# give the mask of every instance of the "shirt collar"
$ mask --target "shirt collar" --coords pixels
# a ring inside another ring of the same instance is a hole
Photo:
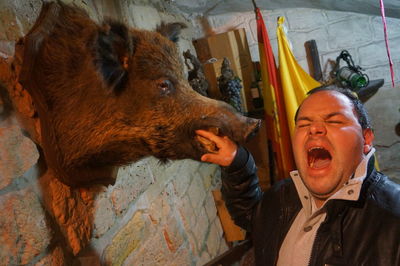
[[[373,147],[370,151],[363,159],[357,167],[354,174],[349,179],[340,190],[327,199],[324,204],[320,209],[325,205],[327,201],[334,199],[340,199],[344,200],[357,201],[359,198],[362,184],[366,177],[367,173],[367,168],[368,162],[373,154],[375,153],[375,149]],[[297,169],[289,173],[295,185],[297,192],[307,216],[310,216],[317,211],[317,209],[313,199],[303,182]]]

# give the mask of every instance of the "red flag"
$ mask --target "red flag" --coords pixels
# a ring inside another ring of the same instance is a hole
[[[267,135],[272,147],[274,160],[276,167],[276,174],[278,179],[282,179],[288,177],[290,171],[294,169],[294,162],[289,130],[280,79],[279,75],[270,43],[266,27],[259,8],[256,8],[257,31],[259,47],[261,71],[263,86],[264,102],[264,106],[266,118]]]

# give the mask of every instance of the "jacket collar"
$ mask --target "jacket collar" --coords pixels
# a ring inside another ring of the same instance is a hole
[[[356,169],[355,172],[344,185],[343,187],[329,198],[328,198],[324,204],[320,209],[329,201],[335,199],[341,200],[356,201],[359,199],[361,192],[363,183],[366,177],[370,175],[373,169],[374,161],[374,155],[375,150],[373,147],[370,152],[365,156]],[[290,172],[290,174],[295,186],[297,193],[302,205],[306,212],[307,216],[309,216],[317,210],[317,209],[311,195],[301,179],[299,172],[297,170]]]

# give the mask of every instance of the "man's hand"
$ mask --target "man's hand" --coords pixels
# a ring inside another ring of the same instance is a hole
[[[222,166],[229,166],[232,162],[236,155],[237,151],[237,145],[231,140],[227,136],[221,137],[216,135],[208,131],[202,130],[197,130],[196,133],[197,134],[208,139],[216,144],[218,151],[215,153],[209,153],[205,154],[201,157],[201,161],[213,163]]]

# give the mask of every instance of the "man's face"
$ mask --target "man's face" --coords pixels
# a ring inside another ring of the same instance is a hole
[[[322,91],[313,94],[304,101],[300,108],[296,122],[295,131],[293,139],[293,146],[295,161],[303,181],[308,189],[314,197],[320,200],[324,200],[339,190],[355,171],[358,165],[369,150],[372,144],[373,132],[369,129],[363,131],[357,119],[352,103],[346,96],[334,91]]]

